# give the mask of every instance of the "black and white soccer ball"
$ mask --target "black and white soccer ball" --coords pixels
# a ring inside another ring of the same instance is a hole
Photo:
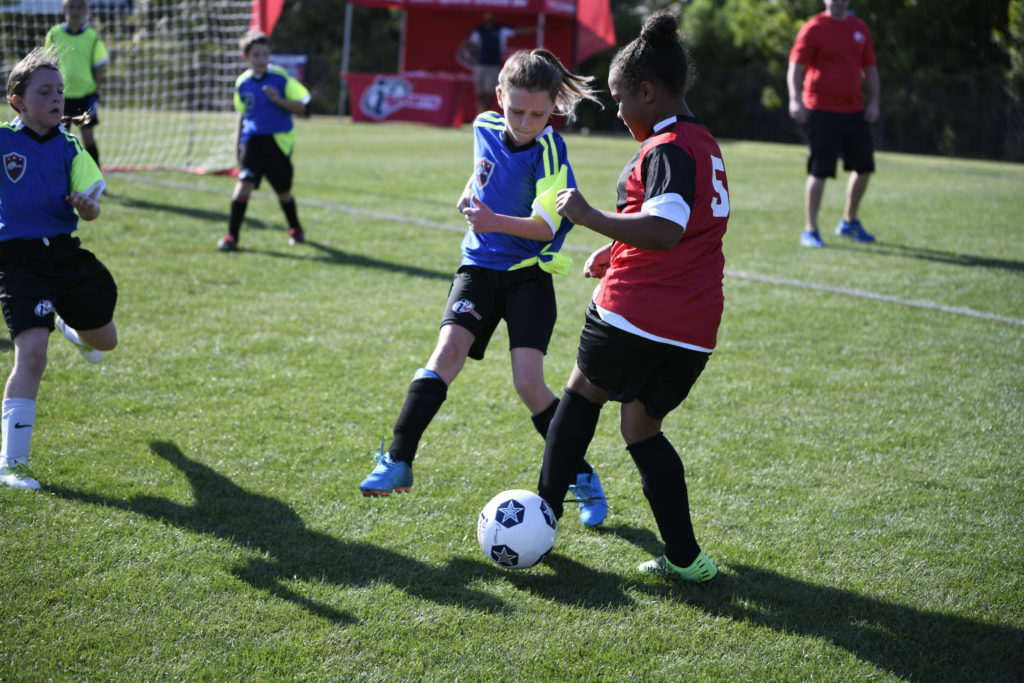
[[[506,569],[524,569],[536,565],[552,550],[557,532],[557,521],[549,504],[535,493],[525,490],[507,490],[493,497],[485,506],[479,516],[477,531],[478,540],[483,553],[490,559]]]

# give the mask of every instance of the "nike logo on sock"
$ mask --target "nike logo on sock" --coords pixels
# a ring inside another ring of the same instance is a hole
[[[31,424],[24,424],[16,422],[14,425],[14,429],[19,429],[34,426],[30,423]]]

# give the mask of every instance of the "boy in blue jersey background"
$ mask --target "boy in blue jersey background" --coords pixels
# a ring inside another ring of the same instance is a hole
[[[484,112],[474,122],[474,169],[456,207],[470,225],[462,242],[462,260],[451,287],[435,349],[424,367],[416,371],[394,430],[391,445],[376,456],[377,465],[359,486],[365,496],[376,496],[407,491],[413,486],[412,464],[420,438],[446,398],[448,389],[468,358],[480,360],[499,321],[507,321],[514,386],[529,411],[536,430],[544,437],[558,401],[544,380],[543,360],[554,326],[557,312],[551,273],[566,273],[569,259],[558,252],[572,224],[556,214],[555,203],[558,189],[575,185],[562,137],[547,124],[553,112],[571,117],[581,99],[597,100],[588,79],[568,72],[550,51],[538,49],[513,53],[502,68],[495,94],[504,113]],[[581,519],[590,527],[603,521],[607,508],[596,473],[584,461],[572,489],[581,503]]]
[[[94,160],[64,127],[64,84],[55,58],[39,47],[18,63],[11,72],[7,87],[7,101],[19,116],[0,127],[0,156],[4,162],[0,179],[0,305],[14,345],[14,364],[4,388],[2,407],[2,443],[0,447],[0,484],[30,491],[41,487],[28,468],[30,445],[35,425],[36,400],[47,361],[49,335],[55,326],[79,349],[86,361],[101,362],[104,351],[113,349],[118,342],[113,316],[118,288],[108,270],[72,236],[80,218],[90,222],[100,215],[99,197],[106,185]]]
[[[244,219],[249,198],[265,175],[276,193],[288,224],[289,244],[304,242],[304,232],[298,219],[296,204],[292,195],[293,168],[290,158],[295,142],[293,114],[305,114],[311,97],[307,89],[284,69],[270,63],[269,38],[261,31],[249,31],[240,41],[243,58],[250,68],[236,79],[233,101],[239,116],[235,142],[241,169],[231,202],[228,233],[218,243],[218,250],[237,251],[241,225]]]

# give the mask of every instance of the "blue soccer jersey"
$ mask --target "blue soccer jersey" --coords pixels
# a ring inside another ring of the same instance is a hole
[[[567,267],[566,258],[558,253],[573,223],[557,215],[554,209],[554,198],[560,188],[577,186],[568,162],[565,143],[561,136],[548,127],[529,145],[512,149],[505,142],[505,117],[494,112],[484,112],[474,121],[474,168],[471,193],[498,214],[519,217],[539,216],[544,219],[552,230],[552,240],[545,242],[499,233],[476,234],[470,228],[462,241],[462,265],[475,265],[494,270],[510,270],[535,264],[553,272],[563,272]]]
[[[100,171],[92,157],[85,151],[78,139],[66,131],[62,125],[41,137],[16,119],[0,126],[0,154],[5,170],[0,179],[0,241],[49,237],[72,233],[77,228],[78,214],[65,199],[72,190],[98,197],[106,187]]]
[[[270,65],[266,73],[257,78],[250,69],[240,75],[236,81],[233,100],[235,109],[243,116],[239,143],[244,145],[252,135],[273,135],[285,155],[290,155],[294,145],[294,126],[291,113],[272,102],[263,90],[263,86],[272,86],[287,100],[299,101],[306,104],[310,101],[311,95],[302,83],[293,77],[282,67]]]

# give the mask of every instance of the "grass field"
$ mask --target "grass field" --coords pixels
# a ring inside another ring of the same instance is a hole
[[[697,538],[722,570],[709,586],[673,585],[633,574],[636,564],[660,552],[657,530],[618,432],[615,406],[607,407],[588,458],[600,471],[612,512],[603,527],[587,531],[568,507],[552,557],[533,571],[506,572],[482,557],[475,539],[476,515],[493,493],[535,486],[543,447],[511,385],[505,333],[497,333],[484,362],[468,364],[421,444],[410,495],[365,500],[356,490],[382,437],[389,433],[412,375],[431,351],[464,226],[452,208],[470,170],[471,132],[396,125],[354,125],[316,118],[299,122],[296,188],[309,243],[289,248],[277,204],[266,190],[253,199],[238,254],[214,250],[225,227],[232,179],[168,174],[111,174],[102,217],[79,232],[118,279],[120,346],[99,366],[89,366],[55,334],[39,400],[32,463],[43,491],[0,490],[0,680],[724,680],[827,680],[1011,681],[1024,679],[1024,166],[882,153],[861,214],[877,245],[842,244],[829,230],[840,215],[844,177],[828,185],[823,212],[828,250],[801,249],[803,148],[724,141],[733,212],[726,241],[726,310],[718,349],[690,397],[664,424],[685,462]],[[604,240],[579,227],[568,237],[575,272],[557,281],[560,317],[547,361],[548,383],[559,392],[572,364],[591,283],[578,274],[588,250]],[[597,205],[611,209],[617,175],[636,147],[625,131],[614,137],[566,135],[583,192]],[[3,340],[0,369],[9,373],[13,352]]]

